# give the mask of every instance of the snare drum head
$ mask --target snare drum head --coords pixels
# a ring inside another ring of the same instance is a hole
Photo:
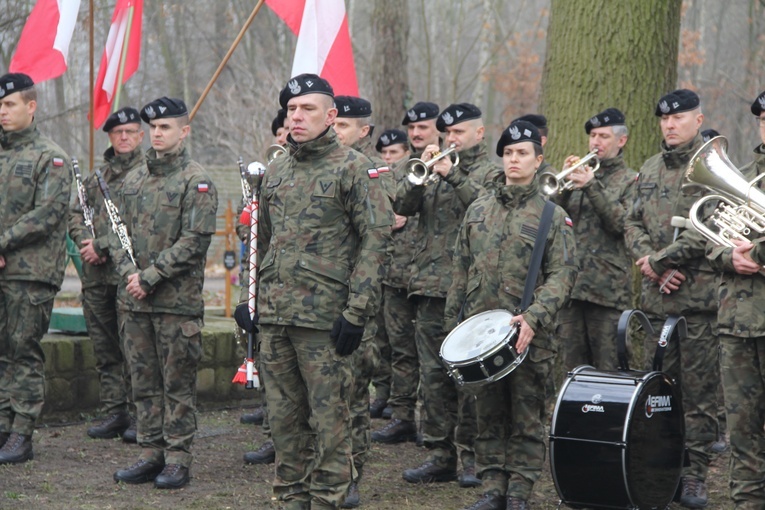
[[[446,361],[456,363],[462,361],[473,359],[491,350],[504,342],[515,327],[510,325],[510,320],[514,315],[506,310],[492,310],[477,314],[462,322],[447,335],[441,347],[441,357]]]

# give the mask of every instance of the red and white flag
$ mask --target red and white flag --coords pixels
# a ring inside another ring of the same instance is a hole
[[[266,4],[279,16],[298,37],[292,70],[292,76],[304,73],[315,73],[328,80],[337,95],[345,95],[358,96],[358,86],[344,0],[266,0]]]
[[[38,0],[28,18],[24,27],[18,44],[9,67],[9,72],[28,74],[36,84],[37,83],[60,76],[67,70],[67,57],[80,5],[80,0]]]
[[[126,82],[135,72],[139,66],[141,44],[143,0],[117,0],[100,65],[98,76],[95,84],[94,97],[94,128],[99,128],[105,121],[110,113],[114,96],[118,87]],[[122,71],[122,81],[118,85],[120,66],[124,56],[124,67]]]

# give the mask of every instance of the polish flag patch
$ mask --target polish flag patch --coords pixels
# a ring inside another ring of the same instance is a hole
[[[567,226],[572,227],[573,227],[573,222],[571,218],[569,217],[565,217],[565,222]]]
[[[206,183],[199,183],[197,187],[199,193],[207,193],[209,189],[209,185]]]
[[[370,168],[372,169],[368,169],[368,174],[371,179],[375,179],[380,177],[379,176],[378,169],[374,168]]]
[[[56,167],[63,167],[64,165],[64,160],[61,158],[53,158],[52,161],[53,166]]]
[[[385,173],[390,171],[390,168],[386,166],[385,167],[381,167],[377,168],[378,172],[381,173]]]

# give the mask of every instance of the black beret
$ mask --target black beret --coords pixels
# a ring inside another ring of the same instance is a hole
[[[0,77],[0,99],[6,95],[32,88],[34,84],[33,80],[28,75],[21,73],[9,73]]]
[[[525,121],[530,123],[534,125],[538,129],[543,129],[547,128],[547,120],[545,116],[540,114],[527,114],[517,118],[512,121]]]
[[[125,107],[113,113],[108,117],[103,126],[102,130],[107,133],[115,127],[120,125],[134,123],[141,124],[141,120],[139,112],[135,108],[129,107]]]
[[[411,122],[416,122],[433,119],[437,117],[439,113],[439,108],[437,104],[429,102],[418,102],[410,109],[406,113],[402,121],[402,125],[407,125]]]
[[[286,119],[286,112],[284,109],[280,109],[275,117],[272,122],[271,129],[273,136],[277,136],[278,129],[284,127],[284,122]]]
[[[337,117],[352,118],[362,118],[369,117],[372,113],[371,103],[367,100],[359,97],[347,96],[335,96],[335,105],[338,110]]]
[[[477,106],[467,103],[460,103],[458,104],[453,104],[444,109],[439,116],[436,124],[437,128],[440,132],[445,132],[447,126],[455,125],[465,121],[481,118],[482,112]]]
[[[334,92],[332,87],[328,81],[315,74],[306,73],[293,77],[289,81],[281,91],[279,97],[279,101],[282,108],[286,110],[289,100],[295,97],[314,93],[327,95],[334,98]]]
[[[706,142],[710,140],[715,137],[720,136],[719,132],[713,129],[706,129],[700,132],[704,142]]]
[[[377,152],[381,152],[382,148],[397,144],[401,144],[408,145],[407,135],[404,131],[397,129],[388,129],[381,134],[375,146]]]
[[[625,116],[621,111],[615,108],[607,108],[607,109],[595,115],[585,123],[585,130],[588,135],[593,128],[604,127],[618,125],[624,125],[625,121]]]
[[[759,117],[765,109],[765,91],[763,91],[755,100],[752,104],[750,109],[751,109],[752,114]]]
[[[669,93],[661,98],[658,103],[655,110],[655,115],[660,117],[663,115],[679,113],[693,110],[699,107],[700,103],[700,97],[694,92],[687,89],[679,89]]]
[[[181,117],[188,114],[188,110],[184,101],[180,99],[176,98],[161,97],[149,103],[142,108],[140,116],[147,124],[152,120],[164,118],[172,118]]]
[[[503,132],[497,144],[496,151],[497,156],[502,157],[505,146],[528,141],[541,146],[541,136],[536,126],[530,122],[521,120],[514,120]]]

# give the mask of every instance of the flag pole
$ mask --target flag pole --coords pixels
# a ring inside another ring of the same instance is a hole
[[[193,119],[196,113],[225,66],[257,14],[265,0],[259,0],[226,54],[197,102],[193,108],[189,116],[190,121]]]
[[[89,169],[91,173],[94,166],[94,135],[95,129],[94,122],[94,0],[90,0],[89,3],[89,87],[89,120],[88,124],[89,134]]]
[[[117,79],[115,97],[112,106],[112,112],[118,111],[121,91],[123,87],[122,80],[123,82],[124,71],[129,44],[130,36],[134,13],[134,5],[131,4],[128,11],[128,19],[121,53]]]

